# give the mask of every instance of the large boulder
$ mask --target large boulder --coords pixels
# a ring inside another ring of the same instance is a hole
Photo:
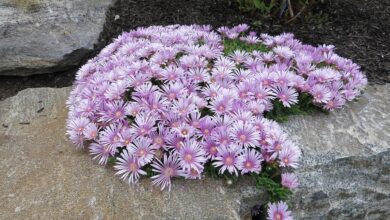
[[[0,75],[16,75],[21,76],[62,71],[79,65],[82,60],[90,53],[93,48],[94,43],[96,43],[105,21],[105,14],[112,0],[1,0],[0,6]]]
[[[127,219],[131,218],[146,219],[240,219],[248,216],[251,205],[264,202],[265,195],[255,189],[254,184],[250,179],[245,179],[236,185],[228,186],[224,181],[208,179],[197,181],[175,180],[171,192],[163,192],[152,186],[149,179],[145,179],[137,186],[131,187],[114,176],[115,171],[111,168],[98,166],[85,151],[77,151],[69,144],[65,135],[65,122],[67,115],[65,104],[70,88],[54,89],[46,88],[24,90],[17,95],[0,102],[0,194],[1,198],[0,209],[1,217],[5,219],[59,219],[63,218],[80,219]],[[318,114],[295,117],[283,125],[286,131],[301,145],[304,154],[301,168],[297,170],[302,185],[295,191],[292,201],[293,213],[297,219],[385,219],[389,216],[390,198],[390,140],[388,136],[390,132],[390,99],[387,95],[390,91],[390,85],[368,87],[366,92],[358,102],[353,103],[341,110],[330,114]]]
[[[137,186],[132,187],[120,180],[111,167],[103,167],[94,162],[86,151],[78,151],[69,143],[65,134],[65,122],[67,115],[65,104],[70,88],[55,89],[49,88],[39,88],[23,90],[15,96],[0,102],[0,199],[0,219],[141,219],[238,219],[248,214],[251,207],[257,203],[264,203],[264,197],[256,189],[253,180],[248,178],[237,184],[229,186],[222,180],[205,179],[200,181],[188,181],[178,180],[174,181],[171,192],[161,192],[160,189],[152,186],[150,179],[145,179]]]

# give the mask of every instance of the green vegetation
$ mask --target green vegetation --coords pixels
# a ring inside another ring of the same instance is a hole
[[[238,50],[250,52],[256,51],[267,52],[268,50],[268,49],[265,45],[261,43],[255,44],[249,44],[238,39],[225,39],[223,40],[224,50],[224,54],[227,55],[231,54],[235,51]]]

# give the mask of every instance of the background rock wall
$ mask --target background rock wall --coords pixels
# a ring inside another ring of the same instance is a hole
[[[15,75],[22,76],[34,74],[48,73],[66,70],[70,68],[79,66],[91,51],[94,45],[97,41],[105,20],[105,14],[112,0],[74,0],[70,1],[58,0],[1,0],[0,6],[0,75]]]

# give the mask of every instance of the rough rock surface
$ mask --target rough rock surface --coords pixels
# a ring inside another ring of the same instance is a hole
[[[171,192],[162,192],[151,186],[149,179],[143,181],[136,187],[130,187],[115,177],[112,169],[98,166],[85,151],[76,151],[68,142],[65,133],[66,108],[64,103],[69,92],[69,88],[55,89],[42,88],[24,90],[17,95],[0,102],[0,219],[59,219],[63,218],[82,219],[126,219],[130,218],[145,219],[239,219],[248,215],[249,206],[262,201],[262,196],[256,191],[252,182],[248,178],[234,186],[228,186],[222,181],[207,179],[200,181],[175,181]],[[283,125],[286,130],[303,148],[304,156],[301,167],[297,172],[300,178],[301,186],[295,191],[292,202],[295,219],[386,219],[390,214],[390,140],[388,136],[390,132],[390,110],[389,85],[370,87],[359,101],[351,104],[342,110],[328,115],[320,114],[295,117]]]
[[[294,208],[294,214],[300,219],[390,219],[390,213],[390,95],[390,83],[384,86],[368,87],[365,94],[356,102],[350,104],[341,110],[333,112],[328,115],[320,114],[301,116],[290,119],[283,127],[301,147],[304,155],[301,168],[296,171],[299,177],[301,186],[294,194],[293,202]]]
[[[24,90],[17,95],[0,102],[0,219],[154,219],[237,219],[249,213],[250,207],[262,199],[250,178],[233,186],[227,186],[224,181],[208,179],[200,181],[174,181],[171,192],[162,192],[153,186],[148,178],[135,187],[131,187],[119,179],[112,168],[105,168],[97,165],[85,151],[78,151],[68,143],[65,133],[65,121],[68,114],[64,103],[68,95],[69,88],[58,89],[44,88]]]
[[[65,70],[78,65],[83,58],[90,52],[96,42],[101,31],[105,20],[105,13],[112,1],[113,0],[69,0],[65,1],[61,0],[1,0],[0,6],[0,75],[18,75],[22,76],[34,74],[46,73]]]

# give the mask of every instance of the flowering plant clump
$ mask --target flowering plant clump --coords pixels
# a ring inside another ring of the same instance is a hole
[[[171,189],[172,178],[201,179],[205,173],[235,177],[247,174],[255,175],[260,185],[286,189],[273,197],[272,202],[283,200],[291,189],[298,186],[297,178],[291,171],[298,166],[301,153],[299,148],[289,139],[276,122],[266,117],[276,109],[297,107],[303,102],[327,110],[339,108],[359,95],[367,81],[357,65],[333,52],[334,47],[325,45],[317,47],[302,44],[289,33],[277,36],[247,34],[248,25],[239,25],[232,28],[222,27],[216,32],[209,26],[186,26],[172,25],[167,27],[157,26],[137,29],[121,35],[78,71],[75,84],[67,103],[69,110],[69,118],[67,122],[67,132],[72,143],[79,148],[87,147],[99,164],[104,165],[112,161],[119,176],[130,184],[136,184],[142,176],[151,177],[152,183],[162,189]],[[269,205],[269,219],[287,219],[291,216],[284,201]]]

